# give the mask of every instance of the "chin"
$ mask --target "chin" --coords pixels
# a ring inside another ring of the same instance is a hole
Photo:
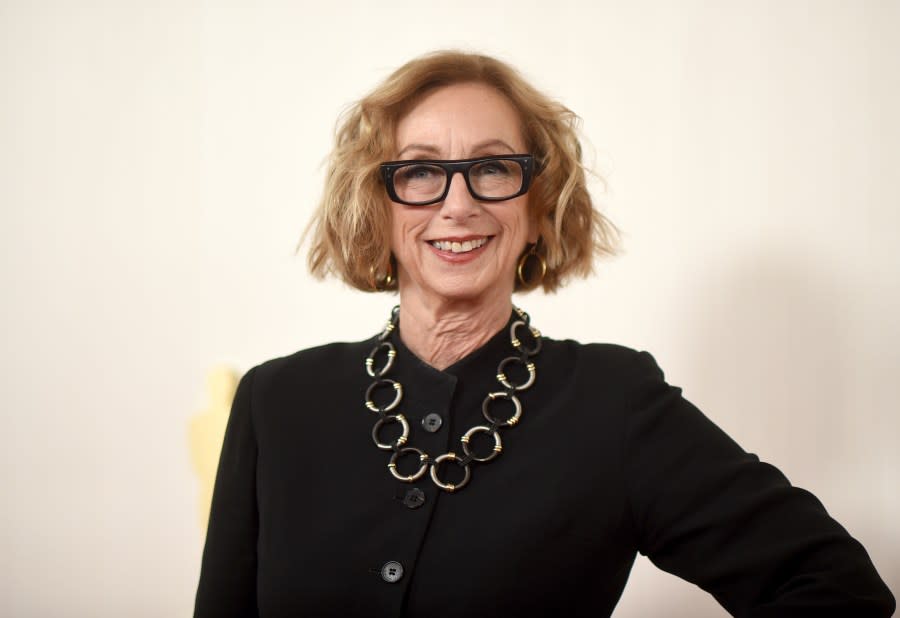
[[[495,280],[487,283],[477,280],[477,278],[460,276],[454,280],[441,280],[428,287],[439,296],[448,301],[474,301],[495,297],[500,288],[505,287],[500,282]],[[510,286],[509,292],[506,296],[512,296],[512,286]]]
[[[442,286],[434,289],[437,295],[449,301],[471,301],[486,296],[486,289],[479,287],[475,287],[471,285],[461,285],[459,286]]]

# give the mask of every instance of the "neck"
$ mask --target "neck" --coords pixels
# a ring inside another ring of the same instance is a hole
[[[498,302],[461,301],[429,303],[417,295],[404,296],[401,291],[400,336],[403,342],[418,358],[439,370],[443,370],[482,346],[507,323],[512,308],[511,299]]]

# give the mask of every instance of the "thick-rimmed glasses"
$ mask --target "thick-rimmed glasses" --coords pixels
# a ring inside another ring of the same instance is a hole
[[[381,163],[380,170],[389,196],[392,201],[411,206],[424,206],[444,201],[449,191],[450,181],[456,173],[462,173],[471,196],[480,201],[505,201],[524,194],[528,191],[533,173],[534,160],[532,155],[514,154],[459,160],[409,160]]]

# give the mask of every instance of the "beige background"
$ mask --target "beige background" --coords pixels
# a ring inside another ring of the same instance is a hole
[[[554,337],[617,342],[652,351],[673,382],[746,448],[779,465],[796,484],[811,489],[867,548],[894,592],[900,590],[900,469],[898,404],[900,357],[900,59],[900,6],[889,1],[553,2],[311,2],[35,2],[0,2],[0,241],[2,245],[2,475],[0,613],[7,616],[189,616],[202,544],[195,514],[198,489],[187,446],[188,419],[205,408],[205,373],[220,362],[245,370],[261,360],[332,340],[365,338],[380,328],[393,300],[312,281],[292,251],[319,192],[333,123],[340,110],[408,58],[436,47],[456,46],[498,54],[582,115],[595,166],[610,182],[604,208],[626,233],[626,254],[556,296],[518,299],[544,331]],[[639,560],[616,616],[723,616],[709,596]]]

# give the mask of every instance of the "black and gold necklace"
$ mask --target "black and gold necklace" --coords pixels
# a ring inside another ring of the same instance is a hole
[[[366,372],[374,379],[366,391],[364,406],[379,416],[372,430],[373,441],[379,449],[393,451],[388,464],[389,471],[397,479],[406,482],[415,482],[428,471],[435,485],[448,492],[453,492],[466,486],[472,476],[469,466],[472,462],[485,463],[493,460],[503,451],[499,429],[516,426],[524,409],[516,393],[531,388],[537,376],[533,359],[541,350],[541,333],[531,325],[529,315],[517,307],[512,307],[518,318],[511,323],[509,332],[511,345],[518,354],[506,357],[498,365],[496,377],[504,389],[487,393],[482,404],[482,413],[488,424],[473,426],[460,438],[462,457],[451,451],[433,458],[420,449],[407,445],[410,431],[409,423],[402,413],[392,413],[399,405],[403,397],[403,386],[398,382],[386,377],[392,366],[397,353],[390,339],[397,326],[400,307],[395,306],[390,318],[365,361]],[[455,461],[463,470],[464,478],[456,484],[441,481],[438,475],[440,464]],[[471,438],[481,432],[493,437],[494,445],[490,453],[482,457],[477,456],[470,445]],[[419,468],[411,475],[401,475],[397,469],[397,461],[405,455],[418,455]],[[498,400],[508,401],[514,408],[513,415],[504,420],[497,420],[490,410]],[[389,423],[397,423],[401,426],[402,434],[391,442],[382,442],[379,437],[382,427]],[[518,384],[511,382],[506,373],[507,369],[517,364],[527,372],[527,379]],[[376,392],[393,390],[393,399],[385,404],[378,404],[372,399]],[[519,339],[519,331],[524,328],[531,339],[530,346]],[[376,365],[378,358],[383,358],[383,364]]]

